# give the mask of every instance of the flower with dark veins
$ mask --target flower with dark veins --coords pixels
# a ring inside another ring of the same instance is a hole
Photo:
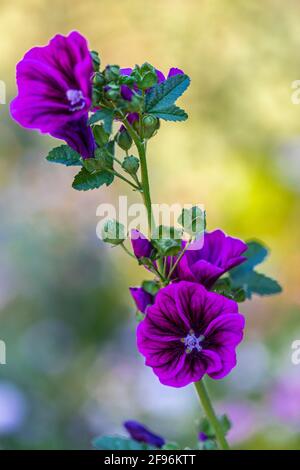
[[[12,116],[19,124],[26,128],[35,129],[66,141],[70,146],[85,158],[93,156],[95,145],[91,129],[87,124],[88,114],[92,100],[92,83],[93,65],[86,39],[78,33],[74,31],[67,36],[57,35],[51,39],[48,45],[41,47],[35,47],[28,51],[17,66],[17,75],[18,95],[12,102],[10,107]]]
[[[220,379],[226,376],[236,364],[236,347],[243,339],[244,318],[238,311],[238,304],[218,294],[209,292],[202,285],[183,281],[166,286],[157,293],[154,304],[147,308],[145,319],[140,322],[137,328],[137,345],[140,352],[145,358],[145,364],[152,368],[162,384],[177,387],[183,387],[190,383],[199,381],[206,374],[215,379]]]

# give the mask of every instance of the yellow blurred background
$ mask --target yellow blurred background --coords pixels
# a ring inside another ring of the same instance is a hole
[[[207,209],[208,229],[219,227],[232,235],[247,239],[262,239],[272,251],[262,270],[278,279],[285,291],[274,298],[255,298],[242,306],[247,318],[246,343],[241,347],[239,366],[229,379],[211,385],[222,410],[231,410],[236,426],[231,438],[234,445],[245,448],[300,448],[300,367],[291,364],[291,342],[300,338],[300,297],[299,293],[300,253],[298,246],[300,231],[300,107],[292,103],[292,82],[300,78],[300,4],[295,0],[236,1],[216,0],[84,0],[14,0],[0,0],[0,79],[6,83],[7,105],[0,105],[0,207],[1,213],[0,338],[7,342],[7,366],[0,366],[0,448],[89,448],[90,437],[105,432],[122,432],[120,426],[123,419],[138,418],[167,436],[184,444],[196,438],[195,412],[197,404],[192,390],[174,390],[161,386],[150,370],[146,370],[135,348],[133,307],[126,288],[141,281],[144,273],[120,251],[104,247],[96,237],[96,207],[101,202],[117,201],[118,194],[128,194],[121,182],[108,189],[80,193],[70,188],[74,171],[46,163],[45,157],[55,140],[20,128],[10,119],[8,105],[15,93],[15,66],[27,50],[36,45],[46,44],[53,35],[76,29],[87,37],[91,49],[98,50],[103,64],[116,63],[124,67],[147,61],[166,73],[170,67],[180,67],[191,77],[191,85],[181,102],[190,117],[186,123],[163,123],[158,134],[149,144],[149,163],[153,202],[203,203]],[[1,410],[10,408],[11,414],[1,420]],[[238,402],[241,408],[232,409]]]

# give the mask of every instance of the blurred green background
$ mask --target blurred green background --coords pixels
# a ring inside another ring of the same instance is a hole
[[[0,78],[7,86],[7,104],[15,94],[15,65],[30,47],[46,44],[53,35],[77,29],[88,38],[91,48],[99,50],[103,63],[118,63],[125,67],[148,61],[165,72],[172,66],[182,68],[192,79],[192,84],[181,103],[191,116],[185,124],[163,123],[158,135],[149,144],[149,164],[154,202],[203,203],[207,210],[209,230],[220,227],[234,236],[262,239],[273,252],[262,269],[282,283],[285,292],[273,298],[255,298],[241,308],[247,317],[246,340],[239,349],[238,366],[224,381],[211,384],[219,410],[229,413],[234,425],[228,440],[237,448],[300,448],[300,367],[291,363],[291,343],[300,337],[299,243],[300,227],[300,107],[291,103],[291,83],[300,78],[300,3],[295,0],[235,1],[217,0],[118,0],[50,0],[0,0]],[[118,249],[108,249],[96,238],[96,208],[100,202],[116,202],[118,194],[128,194],[121,182],[111,188],[81,193],[70,188],[74,170],[49,164],[45,160],[48,151],[58,141],[22,129],[10,119],[8,105],[0,105],[0,200],[1,222],[0,247],[0,338],[7,344],[7,365],[0,365],[0,449],[89,449],[91,438],[102,433],[121,432],[124,419],[138,419],[165,436],[186,445],[196,440],[198,406],[192,387],[177,390],[161,386],[136,351],[134,309],[128,294],[128,286],[138,284],[144,273]]]

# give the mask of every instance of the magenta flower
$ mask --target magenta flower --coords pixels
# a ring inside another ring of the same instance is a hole
[[[123,423],[124,427],[128,432],[131,438],[136,441],[145,443],[153,446],[159,448],[163,447],[165,443],[165,439],[160,436],[155,434],[143,425],[136,421],[131,420]]]
[[[137,345],[139,350],[145,357],[145,364],[151,367],[162,384],[177,387],[182,387],[190,383],[198,381],[206,374],[215,379],[220,379],[227,375],[236,364],[236,347],[243,339],[244,317],[239,314],[237,303],[218,294],[209,292],[203,287],[197,284],[183,281],[166,286],[159,291],[152,306],[149,306],[144,320],[139,323],[137,330]]]
[[[47,46],[31,48],[17,66],[17,76],[18,96],[11,102],[11,113],[14,119],[25,128],[36,129],[43,133],[48,133],[53,136],[64,140],[84,157],[92,157],[95,145],[91,130],[87,125],[87,120],[92,98],[92,83],[93,65],[86,39],[77,32],[72,32],[68,36],[56,35]]]
[[[222,276],[224,273],[246,261],[246,257],[242,255],[248,248],[246,243],[239,239],[228,236],[221,230],[216,230],[209,233],[205,233],[204,238],[204,243],[202,248],[197,250],[189,249],[185,252],[185,258],[180,264],[177,275],[179,276],[179,279],[185,279],[205,285],[207,288],[211,288],[218,278]]]
[[[147,292],[141,287],[131,287],[130,289],[129,287],[130,293],[135,303],[137,308],[141,313],[145,313],[148,306],[153,304],[154,302],[154,296]]]
[[[171,278],[172,282],[183,280],[199,283],[210,289],[219,277],[229,270],[245,261],[246,257],[242,255],[248,248],[246,243],[239,239],[228,236],[220,230],[204,233],[204,239],[202,249],[193,249],[193,244],[188,248],[172,273]],[[146,257],[150,257],[151,252],[154,248],[149,240],[136,229],[131,235],[131,241],[134,253],[137,258]],[[167,265],[166,273],[170,271],[176,262],[177,256],[167,258]],[[186,242],[182,241],[182,248],[185,247]]]
[[[135,229],[134,228],[131,232],[131,242],[133,251],[136,258],[149,258],[153,249],[154,249],[151,243],[139,230]]]

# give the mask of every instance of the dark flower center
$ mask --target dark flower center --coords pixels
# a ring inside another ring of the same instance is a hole
[[[68,89],[66,93],[66,96],[70,104],[69,108],[72,112],[80,110],[84,108],[85,106],[85,99],[81,90],[72,89]]]
[[[199,352],[203,349],[200,343],[205,339],[204,335],[199,335],[197,338],[193,330],[190,330],[186,337],[181,340],[184,343],[185,349],[186,347],[185,351],[188,355],[190,353],[195,349]]]

